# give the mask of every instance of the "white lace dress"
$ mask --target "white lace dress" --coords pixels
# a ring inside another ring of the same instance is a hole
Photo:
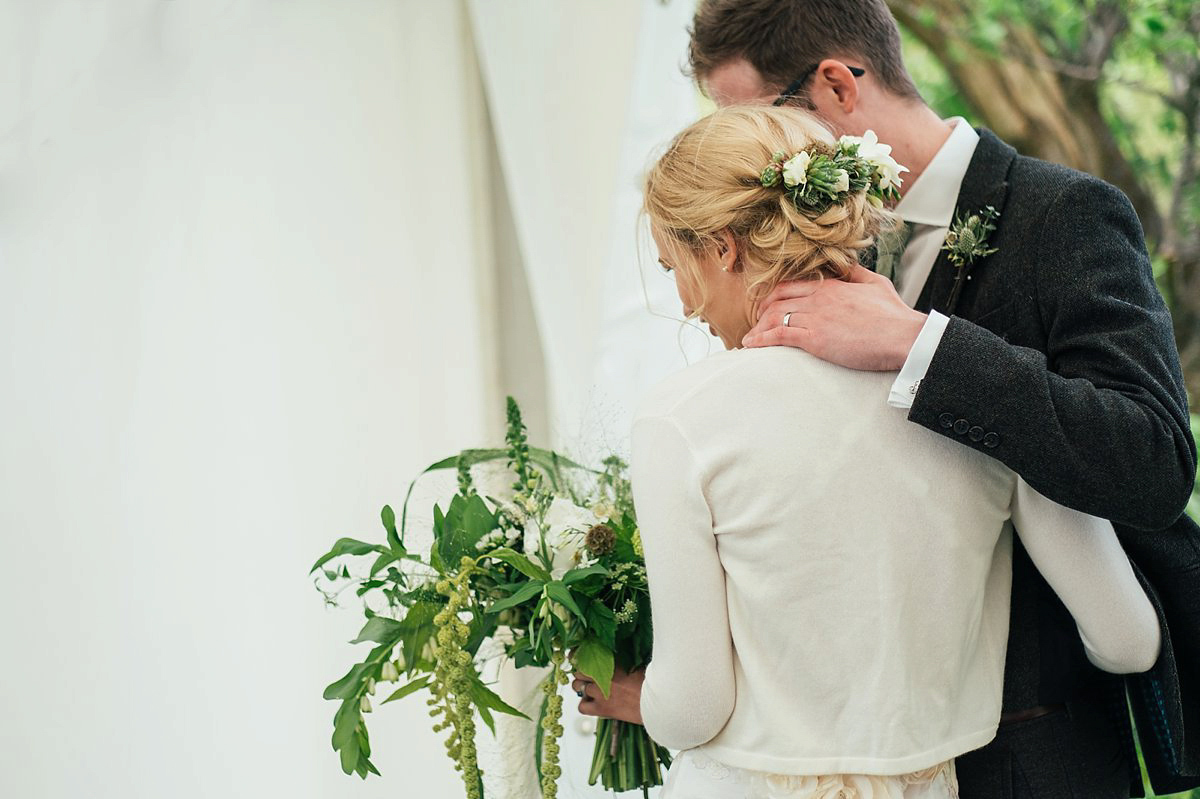
[[[666,778],[660,799],[958,799],[959,795],[953,760],[906,775],[886,776],[852,774],[842,775],[802,776],[770,774],[727,766],[699,751],[685,750],[674,760]]]

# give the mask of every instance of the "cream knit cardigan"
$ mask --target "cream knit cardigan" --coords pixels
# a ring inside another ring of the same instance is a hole
[[[784,774],[901,774],[925,768],[984,745],[995,735],[1000,715],[1011,580],[1011,518],[1034,562],[1074,616],[1092,661],[1111,671],[1142,671],[1154,664],[1160,643],[1157,619],[1108,523],[1055,505],[1034,492],[998,461],[907,421],[905,412],[885,403],[894,375],[846,370],[792,348],[768,348],[716,354],[671,377],[650,392],[634,423],[631,474],[650,583],[655,646],[640,700],[645,726],[656,741],[673,748],[697,747],[727,765]]]

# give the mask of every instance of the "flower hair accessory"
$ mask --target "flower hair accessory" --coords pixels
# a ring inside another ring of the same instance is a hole
[[[817,145],[789,156],[783,152],[774,153],[771,161],[760,173],[759,180],[764,187],[770,188],[781,185],[797,209],[818,215],[836,204],[843,204],[851,195],[865,191],[870,202],[877,207],[882,207],[884,200],[899,200],[898,188],[903,184],[899,173],[909,171],[891,158],[891,147],[879,142],[875,132],[868,130],[862,137],[842,136],[835,146]]]

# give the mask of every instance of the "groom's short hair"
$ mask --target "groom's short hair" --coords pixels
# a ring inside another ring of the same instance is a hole
[[[713,69],[734,58],[744,58],[757,70],[768,86],[785,87],[826,57],[855,56],[871,69],[876,79],[893,94],[919,100],[919,93],[903,64],[900,35],[896,22],[883,0],[700,0],[690,30],[689,58],[692,76],[701,84]]]

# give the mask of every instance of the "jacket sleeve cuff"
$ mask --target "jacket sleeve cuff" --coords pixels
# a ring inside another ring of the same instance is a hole
[[[949,321],[948,317],[936,311],[930,311],[928,317],[912,347],[906,360],[891,388],[887,403],[892,407],[907,409],[912,407],[921,382],[925,378]]]

